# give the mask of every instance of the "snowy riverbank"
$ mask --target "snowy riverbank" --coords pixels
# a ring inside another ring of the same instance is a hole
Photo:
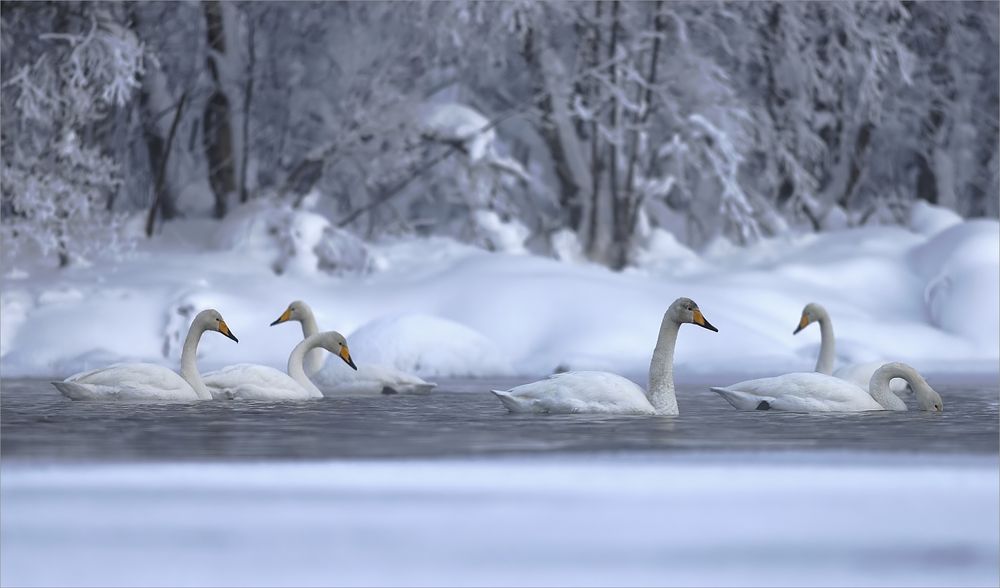
[[[2,478],[3,585],[773,585],[997,585],[997,463],[995,457],[808,454],[770,455],[608,455],[531,459],[299,462],[245,464],[5,466]]]
[[[819,347],[819,328],[792,335],[804,303],[821,301],[833,316],[840,362],[898,358],[928,372],[996,373],[1000,353],[1000,224],[991,220],[963,221],[928,207],[906,227],[876,227],[776,238],[745,248],[713,247],[699,256],[659,232],[641,257],[642,267],[616,273],[592,264],[565,262],[520,253],[491,253],[439,238],[411,239],[371,245],[372,273],[333,276],[315,270],[315,258],[301,257],[278,277],[266,262],[274,245],[261,242],[257,232],[234,233],[234,225],[204,220],[177,221],[166,226],[164,234],[122,259],[56,271],[20,258],[4,269],[0,323],[0,367],[4,377],[30,376],[57,377],[116,361],[139,360],[175,365],[191,313],[206,306],[218,308],[240,340],[239,345],[210,333],[204,337],[199,354],[202,371],[241,361],[283,366],[300,333],[294,325],[268,326],[293,299],[310,302],[323,329],[337,329],[348,336],[356,362],[388,363],[432,377],[549,373],[559,365],[644,373],[664,309],[677,295],[694,298],[720,333],[685,328],[677,349],[678,375],[725,371],[761,372],[812,369]]]

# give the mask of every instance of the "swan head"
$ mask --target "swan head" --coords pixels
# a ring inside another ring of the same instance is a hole
[[[339,357],[353,369],[358,370],[350,354],[349,348],[345,337],[338,332],[334,331],[328,331],[319,334],[319,346]]]
[[[195,317],[194,324],[199,326],[206,331],[216,331],[221,333],[227,337],[238,343],[238,339],[232,332],[219,312],[214,309],[208,309],[202,311]]]
[[[717,328],[707,321],[696,303],[689,298],[681,297],[674,301],[669,308],[667,312],[668,316],[678,324],[685,323],[695,324],[712,331],[718,332]]]
[[[941,397],[926,381],[916,370],[904,364],[899,364],[908,368],[911,372],[908,382],[915,395],[918,407],[921,411],[935,412],[939,412],[943,411],[943,401]]]
[[[297,300],[290,303],[284,312],[274,321],[269,325],[272,326],[289,321],[303,322],[311,311],[310,307],[304,302],[300,300]]]
[[[799,323],[793,334],[796,334],[805,328],[811,323],[820,320],[820,317],[827,315],[825,310],[819,303],[808,303],[803,309]]]

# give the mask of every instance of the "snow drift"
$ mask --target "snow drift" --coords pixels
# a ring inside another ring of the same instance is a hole
[[[114,361],[141,360],[177,366],[181,341],[193,312],[204,307],[217,307],[241,341],[238,345],[209,333],[203,339],[199,352],[202,371],[237,362],[255,362],[282,368],[300,335],[296,329],[270,328],[269,324],[293,299],[304,299],[314,307],[321,328],[341,330],[352,344],[357,362],[383,363],[431,377],[545,374],[559,367],[609,369],[632,375],[644,375],[663,311],[678,295],[694,298],[720,333],[684,328],[677,348],[677,375],[718,371],[772,372],[811,369],[818,351],[819,331],[791,335],[803,305],[812,300],[824,304],[831,313],[838,338],[839,361],[902,360],[924,371],[996,371],[1000,347],[1000,224],[990,220],[956,222],[929,208],[915,210],[914,229],[874,227],[769,239],[743,249],[717,243],[698,256],[664,235],[648,240],[650,249],[635,256],[645,264],[618,273],[584,262],[564,262],[525,254],[491,253],[442,238],[412,238],[371,244],[339,273],[328,273],[314,250],[327,226],[298,242],[310,245],[307,255],[286,254],[285,272],[277,276],[270,265],[278,254],[274,241],[247,219],[224,223],[202,220],[176,221],[162,237],[144,244],[128,258],[60,271],[47,270],[20,259],[16,268],[5,268],[0,315],[0,365],[4,377],[33,376],[57,377]]]

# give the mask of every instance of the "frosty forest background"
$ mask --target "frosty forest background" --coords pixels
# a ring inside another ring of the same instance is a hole
[[[998,217],[998,9],[993,2],[594,2],[225,2],[4,2],[2,9],[2,235],[6,260],[34,252],[62,267],[121,253],[181,218],[232,216],[250,204],[269,209],[269,236],[294,256],[293,210],[310,209],[329,221],[314,244],[320,270],[364,270],[366,243],[393,235],[439,235],[493,250],[525,250],[562,259],[585,258],[616,269],[632,265],[653,237],[665,231],[695,251],[726,241],[739,246],[784,233],[902,222],[919,199],[951,209],[964,217]]]

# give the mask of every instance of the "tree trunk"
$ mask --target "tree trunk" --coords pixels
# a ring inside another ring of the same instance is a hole
[[[209,168],[209,180],[215,199],[214,213],[216,218],[223,218],[227,212],[229,195],[235,191],[236,186],[230,104],[222,86],[216,56],[225,54],[225,34],[222,15],[222,7],[218,1],[203,1],[202,5],[207,27],[207,39],[210,50],[207,59],[207,65],[215,86],[212,94],[206,105],[203,118],[203,144]]]
[[[537,103],[543,114],[540,132],[552,155],[559,184],[560,203],[563,208],[570,211],[570,218],[577,220],[582,227],[591,214],[591,198],[592,173],[587,161],[585,145],[577,132],[569,106],[571,98],[572,84],[559,57],[545,43],[545,39],[536,39],[529,34],[523,52],[526,60],[532,68],[539,87],[535,94],[543,97]]]
[[[590,252],[593,236],[596,232],[596,216],[595,211],[600,195],[602,169],[600,154],[600,137],[598,115],[598,107],[600,103],[601,89],[600,81],[595,78],[590,85],[590,101],[593,114],[590,127],[590,143],[591,193],[592,204],[589,208],[590,213],[584,218],[577,232],[584,251]],[[591,59],[589,66],[595,69],[600,61],[600,50],[601,38],[600,21],[602,10],[601,0],[596,0],[595,5],[594,22],[590,55]]]
[[[604,163],[608,171],[607,192],[596,195],[594,205],[594,231],[588,253],[592,259],[616,267],[620,261],[622,244],[615,242],[614,228],[619,214],[618,153],[616,141],[619,134],[619,107],[617,99],[612,91],[608,116],[609,132],[613,136],[606,149],[607,158]],[[609,82],[613,88],[617,83],[617,66],[614,60],[617,54],[620,2],[613,0],[611,11],[611,29],[607,56],[612,62],[608,67]]]
[[[245,203],[248,199],[247,177],[249,164],[249,130],[250,112],[252,101],[255,59],[254,36],[254,26],[252,18],[248,16],[248,63],[244,89],[244,105],[242,121],[243,125],[242,132],[242,147],[240,171],[240,202]]]

